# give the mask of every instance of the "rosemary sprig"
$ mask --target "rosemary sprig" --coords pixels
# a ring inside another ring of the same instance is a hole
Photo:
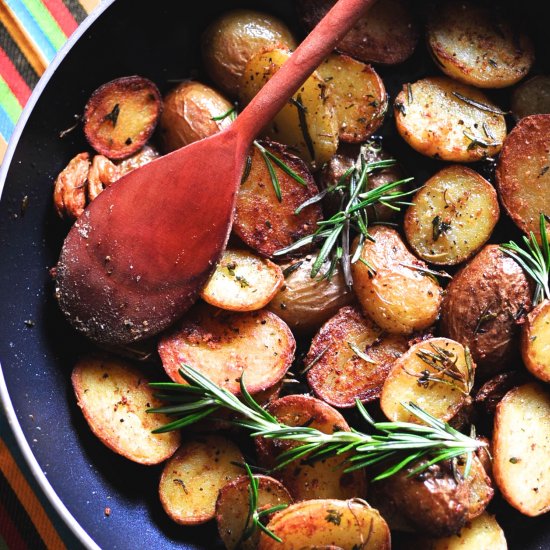
[[[539,245],[536,237],[531,230],[529,238],[523,235],[523,241],[526,246],[527,250],[520,247],[513,241],[501,245],[500,249],[514,259],[536,283],[533,299],[533,304],[537,305],[545,299],[550,299],[549,277],[550,275],[550,246],[546,232],[545,215],[540,213],[539,226],[541,238],[541,245]]]
[[[455,97],[468,104],[480,110],[494,114],[503,115],[509,114],[508,113],[500,109],[484,103],[478,101],[470,98],[459,93],[453,91],[452,93]]]
[[[390,476],[404,468],[412,460],[427,459],[425,468],[434,463],[474,452],[485,444],[459,432],[447,424],[431,416],[413,403],[402,404],[408,411],[420,420],[422,424],[403,422],[375,422],[358,399],[357,407],[362,416],[375,431],[372,435],[354,430],[348,431],[338,431],[328,434],[307,426],[289,426],[281,423],[251,397],[241,376],[241,400],[227,390],[218,386],[205,376],[187,365],[183,365],[179,372],[187,384],[169,382],[151,383],[152,388],[163,391],[157,397],[170,400],[171,405],[149,410],[147,412],[179,415],[177,419],[153,432],[161,433],[181,428],[199,420],[221,408],[231,410],[240,416],[231,422],[249,431],[251,436],[272,439],[297,441],[303,443],[278,455],[276,468],[281,468],[297,459],[308,455],[308,460],[315,460],[330,456],[347,454],[342,463],[347,464],[344,472],[350,472],[383,461],[389,461],[393,464],[374,479],[380,479]]]

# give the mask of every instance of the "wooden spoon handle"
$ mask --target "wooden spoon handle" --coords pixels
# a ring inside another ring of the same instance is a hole
[[[358,19],[376,0],[339,0],[300,45],[287,61],[264,86],[241,113],[233,126],[245,140],[249,143],[258,135],[263,128],[282,108],[308,77],[330,53],[347,32],[351,29]]]

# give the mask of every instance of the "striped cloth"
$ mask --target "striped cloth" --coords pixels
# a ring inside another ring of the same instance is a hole
[[[9,139],[25,104],[43,72],[67,38],[94,7],[98,4],[100,0],[0,0],[0,163]],[[78,548],[78,543],[43,496],[23,460],[0,407],[0,550],[24,550]]]

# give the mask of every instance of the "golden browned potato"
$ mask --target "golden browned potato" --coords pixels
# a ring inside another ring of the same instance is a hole
[[[417,44],[419,32],[414,18],[410,9],[410,3],[406,0],[379,0],[368,11],[365,15],[358,19],[357,23],[338,44],[337,49],[346,54],[365,62],[381,63],[390,65],[400,63],[407,59],[413,52]],[[299,0],[298,5],[299,15],[308,32],[315,26],[334,4],[336,0]]]
[[[215,517],[215,509],[219,491],[229,482],[242,474],[242,468],[238,465],[243,463],[244,459],[238,447],[230,440],[217,435],[199,436],[185,441],[170,460],[165,464],[159,486],[159,494],[161,503],[168,516],[177,523],[184,525],[195,525],[207,522]]]
[[[196,81],[189,80],[181,83],[170,91],[164,98],[164,108],[160,121],[160,135],[164,151],[166,153],[180,148],[191,143],[213,135],[230,125],[232,120],[230,116],[222,117],[234,107],[225,97],[211,87]]]
[[[549,466],[550,448],[550,395],[548,388],[538,383],[531,383],[516,388],[507,393],[497,407],[494,423],[493,448],[494,463],[493,468],[495,482],[505,499],[516,509],[528,516],[537,516],[550,511],[550,470]]]
[[[477,375],[484,379],[503,370],[514,359],[518,349],[517,340],[521,318],[531,309],[531,290],[530,283],[521,267],[510,257],[500,250],[497,245],[487,245],[459,271],[447,287],[441,311],[441,334],[459,342],[468,347],[477,366]]]
[[[148,414],[145,410],[162,406],[161,402],[156,398],[147,378],[141,370],[124,361],[117,359],[104,359],[97,357],[85,357],[75,365],[72,375],[72,384],[80,407],[93,433],[111,450],[135,462],[146,465],[158,464],[171,456],[179,446],[180,440],[179,432],[172,432],[153,435],[152,431],[161,427],[172,420],[164,414]]]
[[[318,73],[314,72],[304,83],[292,98],[266,127],[267,134],[270,138],[295,148],[300,156],[315,169],[319,168],[332,157],[338,146],[339,123],[335,113],[334,102],[330,95],[330,90]],[[256,54],[248,61],[240,82],[239,92],[240,100],[247,104],[291,55],[289,51],[279,48],[274,48]]]
[[[327,321],[313,339],[304,363],[307,373],[307,381],[317,397],[335,407],[354,407],[357,399],[367,402],[377,399],[380,395],[383,383],[392,365],[409,347],[407,336],[386,334],[372,321],[364,317],[357,306],[342,308],[336,315]]]
[[[540,213],[548,214],[550,210],[550,162],[548,153],[549,149],[550,115],[533,115],[521,119],[506,139],[496,168],[496,181],[501,201],[508,214],[520,229],[526,233],[533,231],[540,240]],[[546,224],[546,233],[550,239],[550,223],[547,219]]]
[[[473,454],[468,475],[466,475],[466,460],[462,458],[457,461],[457,471],[464,479],[468,487],[468,496],[467,521],[469,522],[483,514],[494,495],[491,480],[478,456]],[[485,452],[488,448],[482,448]]]
[[[284,320],[295,333],[302,334],[308,334],[316,330],[342,307],[355,302],[355,295],[345,283],[340,266],[337,267],[333,276],[329,279],[324,276],[329,269],[329,260],[324,263],[318,275],[312,279],[311,274],[312,267],[315,260],[315,255],[309,255],[281,265],[285,278],[284,283],[277,295],[268,303],[268,308]]]
[[[380,400],[380,405],[385,415],[392,421],[423,422],[403,407],[401,403],[414,403],[433,416],[443,421],[450,421],[470,400],[469,394],[473,384],[475,366],[463,346],[457,342],[444,338],[433,338],[417,343],[395,361],[383,385]]]
[[[318,189],[305,163],[285,146],[271,141],[262,141],[252,147],[249,154],[250,161],[237,195],[233,231],[246,244],[264,256],[271,257],[275,252],[284,248],[301,238],[311,234],[317,229],[317,222],[322,219],[322,212],[318,203],[308,206],[296,214],[296,209],[304,202],[317,194]],[[283,162],[302,178],[305,184],[300,183],[278,166],[276,162],[269,158],[267,159],[275,172],[280,190],[280,201],[273,185],[264,153],[260,147]]]
[[[353,287],[363,310],[378,326],[391,333],[408,334],[430,327],[438,317],[441,300],[441,288],[432,277],[427,277],[421,270],[427,268],[426,264],[411,254],[395,230],[386,226],[376,226],[368,230],[374,241],[367,240],[363,245],[359,260],[352,265]]]
[[[77,154],[59,174],[55,181],[53,196],[54,207],[59,217],[74,220],[78,218],[82,213],[86,205],[86,188],[87,180],[90,169],[90,161],[89,154],[85,152]]]
[[[476,172],[464,166],[456,165],[444,168],[433,176],[421,187],[412,200],[413,205],[408,208],[404,222],[404,229],[408,242],[418,256],[428,262],[440,265],[452,265],[462,262],[474,254],[490,237],[499,217],[499,208],[496,191],[493,186]]]
[[[280,45],[292,50],[296,48],[296,42],[291,32],[285,24],[273,15],[254,10],[242,9],[236,9],[223,14],[211,23],[202,36],[202,55],[205,69],[216,85],[230,96],[236,96],[242,74],[248,60],[254,55],[267,47],[272,47]]]
[[[219,533],[222,540],[228,550],[233,550],[237,548],[244,550],[256,550],[261,532],[258,528],[249,538],[242,538],[251,523],[248,515],[250,511],[250,502],[249,498],[250,486],[250,480],[248,476],[241,476],[227,484],[220,490],[216,505],[216,519]],[[279,505],[288,505],[292,503],[292,497],[281,483],[273,478],[263,475],[255,475],[258,485],[258,494],[257,507],[259,511],[266,510]],[[269,520],[265,516],[262,521]]]
[[[523,361],[528,370],[536,377],[545,382],[550,382],[550,301],[546,300],[540,304],[528,315],[522,331],[521,349]]]
[[[550,75],[538,75],[521,84],[513,91],[511,99],[511,111],[518,120],[526,116],[537,114],[550,114]]]
[[[162,111],[162,101],[159,90],[154,83],[145,78],[137,76],[117,78],[101,86],[95,90],[85,106],[84,115],[84,132],[89,143],[99,153],[111,159],[120,159],[128,157],[141,149],[153,134]]]
[[[276,514],[268,525],[269,529],[284,542],[280,543],[263,533],[261,533],[258,550],[298,550],[316,548],[326,548],[329,541],[328,548],[340,548],[344,550],[351,550],[359,548],[363,550],[390,550],[390,532],[386,523],[378,511],[370,507],[366,502],[355,499],[347,500],[322,499],[324,500],[309,500],[297,503]]]
[[[188,365],[203,373],[215,383],[236,394],[240,394],[240,380],[243,375],[247,390],[253,394],[266,390],[278,384],[285,374],[293,360],[295,348],[295,340],[287,325],[273,313],[265,310],[239,313],[223,311],[201,303],[192,309],[174,330],[161,338],[158,349],[164,368],[171,379],[177,382],[184,382],[179,373],[182,364]]]
[[[428,44],[432,54],[443,72],[455,79],[480,88],[502,88],[514,84],[527,75],[534,61],[534,48],[531,39],[494,10],[472,2],[458,2],[448,0],[431,11],[428,23]]]
[[[344,499],[357,497],[362,499],[366,492],[365,470],[358,470],[348,473],[343,472],[349,464],[345,461],[349,454],[343,454],[308,463],[308,455],[296,460],[284,467],[273,471],[272,475],[281,481],[295,500],[334,498]],[[288,395],[271,402],[266,409],[282,423],[291,426],[308,426],[324,433],[332,433],[336,431],[350,431],[349,427],[343,416],[329,405],[318,399],[305,395]],[[260,438],[256,438],[256,448],[258,452],[259,463],[268,468],[275,466],[277,456],[286,450],[300,445],[300,442]]]
[[[506,134],[506,124],[502,111],[479,90],[444,77],[428,77],[411,84],[406,84],[396,98],[394,104],[395,118],[398,131],[408,144],[418,152],[428,156],[454,162],[471,162],[496,155],[500,150]]]
[[[342,141],[354,143],[364,142],[382,123],[387,109],[387,96],[383,82],[373,68],[346,55],[333,53],[319,66],[317,70],[324,81],[329,85],[335,105],[335,114],[339,122],[339,137]]]
[[[214,272],[201,292],[201,298],[211,305],[227,310],[242,311],[251,311],[264,308],[275,295],[283,284],[284,280],[281,268],[269,260],[261,258],[246,250],[232,249],[226,249]]]

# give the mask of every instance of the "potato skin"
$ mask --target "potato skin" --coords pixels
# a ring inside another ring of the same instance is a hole
[[[550,382],[550,300],[545,300],[534,309],[528,315],[522,331],[521,346],[522,358],[527,369],[536,377],[545,382]]]
[[[441,311],[441,334],[457,341],[468,347],[477,366],[477,376],[484,379],[503,370],[513,359],[521,316],[531,309],[531,287],[526,275],[520,266],[495,245],[487,245],[456,274],[447,288]]]
[[[541,114],[550,114],[550,75],[537,75],[527,80],[514,89],[511,99],[511,110],[516,119],[520,119],[530,115]]]
[[[205,69],[216,85],[230,96],[236,96],[242,74],[248,60],[255,54],[266,47],[280,45],[292,50],[296,48],[296,42],[287,26],[273,15],[254,10],[236,9],[225,13],[211,23],[203,34],[201,43],[203,60]]]

